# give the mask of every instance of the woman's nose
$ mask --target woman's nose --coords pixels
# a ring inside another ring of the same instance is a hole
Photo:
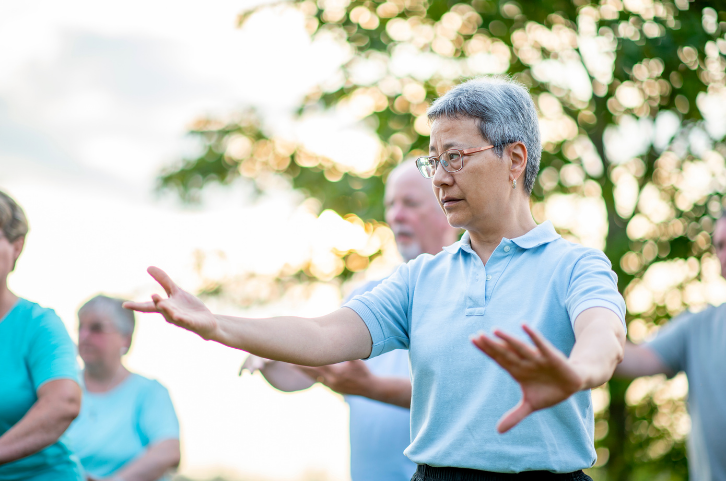
[[[434,173],[433,179],[433,184],[437,187],[444,185],[451,185],[453,182],[453,175],[445,170],[440,163],[437,163],[436,169]]]

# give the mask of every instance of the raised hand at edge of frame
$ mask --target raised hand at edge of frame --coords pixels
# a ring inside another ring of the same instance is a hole
[[[507,412],[500,420],[497,426],[498,432],[503,433],[508,431],[533,412],[555,405],[581,390],[585,387],[584,379],[571,364],[566,356],[530,327],[523,325],[523,329],[533,341],[535,348],[499,330],[494,330],[494,335],[502,341],[498,341],[484,334],[478,334],[472,337],[472,342],[481,350],[509,373],[519,384],[522,391],[522,398],[518,404]]]
[[[157,294],[153,294],[150,302],[138,302],[128,301],[123,304],[124,308],[140,312],[150,313],[154,312],[162,314],[166,321],[170,323],[195,333],[205,339],[211,339],[218,327],[216,318],[201,300],[177,286],[161,268],[151,266],[146,270],[164,289],[168,297],[165,299]]]

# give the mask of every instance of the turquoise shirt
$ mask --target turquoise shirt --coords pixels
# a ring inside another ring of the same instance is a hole
[[[415,463],[509,473],[540,470],[565,473],[591,467],[596,459],[594,447],[594,414],[589,390],[580,392],[559,404],[531,415],[505,434],[497,434],[497,421],[521,400],[521,389],[512,377],[471,343],[470,336],[481,330],[489,333],[496,327],[530,343],[520,324],[526,323],[538,331],[567,356],[575,344],[573,323],[579,314],[588,308],[603,307],[611,310],[624,321],[625,303],[617,290],[616,277],[607,258],[602,252],[563,240],[548,221],[520,237],[513,239],[503,238],[485,266],[471,247],[468,233],[459,241],[435,256],[424,254],[404,265],[369,293],[357,297],[345,305],[359,314],[369,329],[373,343],[371,358],[394,349],[408,349],[412,375],[411,444],[404,453]]]
[[[350,395],[345,397],[350,409],[350,445],[351,481],[410,481],[417,466],[402,453],[410,443],[410,410],[404,408],[376,401],[363,397]],[[407,352],[403,350],[395,350],[366,361],[367,368],[376,376],[395,377],[409,378],[409,365]],[[350,297],[369,291],[383,281],[372,281],[355,290]]]
[[[37,400],[37,390],[47,382],[60,379],[70,379],[78,383],[78,370],[75,347],[56,312],[20,298],[16,304],[0,323],[0,437],[23,418]],[[78,462],[65,443],[62,436],[59,441],[34,454],[16,461],[0,466],[0,481],[78,481],[83,480]]]
[[[118,386],[106,393],[91,393],[84,390],[81,412],[67,432],[68,443],[78,456],[86,472],[94,477],[103,478],[111,476],[126,465],[145,453],[146,449],[151,445],[167,439],[179,439],[179,427],[177,417],[167,389],[156,381],[132,373]]]

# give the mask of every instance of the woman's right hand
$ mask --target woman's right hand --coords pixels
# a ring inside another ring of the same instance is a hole
[[[201,300],[177,286],[164,271],[156,267],[149,267],[147,271],[164,289],[168,297],[165,299],[157,294],[152,294],[152,302],[134,302],[130,301],[123,304],[124,308],[142,312],[156,312],[162,314],[167,322],[191,331],[208,340],[214,338],[218,327],[216,318]]]

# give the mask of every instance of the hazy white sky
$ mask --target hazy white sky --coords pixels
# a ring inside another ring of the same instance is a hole
[[[38,1],[0,3],[0,113],[0,188],[15,197],[25,209],[31,224],[27,247],[9,283],[17,294],[57,310],[75,337],[75,311],[85,299],[101,291],[121,296],[144,297],[156,288],[144,271],[149,264],[161,265],[190,289],[196,288],[192,257],[195,250],[253,251],[257,260],[276,255],[273,248],[262,249],[293,214],[296,200],[284,192],[250,206],[244,189],[217,192],[203,207],[183,208],[171,197],[159,198],[152,191],[158,169],[198,148],[185,134],[187,125],[200,114],[225,115],[252,103],[280,120],[312,84],[331,74],[348,53],[327,42],[311,43],[296,12],[273,8],[253,17],[244,29],[235,29],[235,16],[250,3],[242,1],[188,2],[124,2],[123,6],[80,0],[66,2]],[[184,451],[183,475],[254,475],[270,479],[301,479],[308,473],[322,473],[330,479],[348,480],[347,406],[340,398],[319,387],[304,393],[283,395],[271,389],[259,377],[236,377],[245,354],[202,341],[151,316],[141,317],[127,365],[133,370],[158,379],[169,388],[181,421]],[[302,311],[311,314],[328,311],[339,303],[337,291],[321,289]],[[347,128],[348,141],[360,140],[368,156],[376,149],[367,138]],[[320,122],[301,131],[305,136],[331,126]],[[223,311],[234,312],[231,306],[217,306]],[[281,121],[280,130],[291,129]]]

